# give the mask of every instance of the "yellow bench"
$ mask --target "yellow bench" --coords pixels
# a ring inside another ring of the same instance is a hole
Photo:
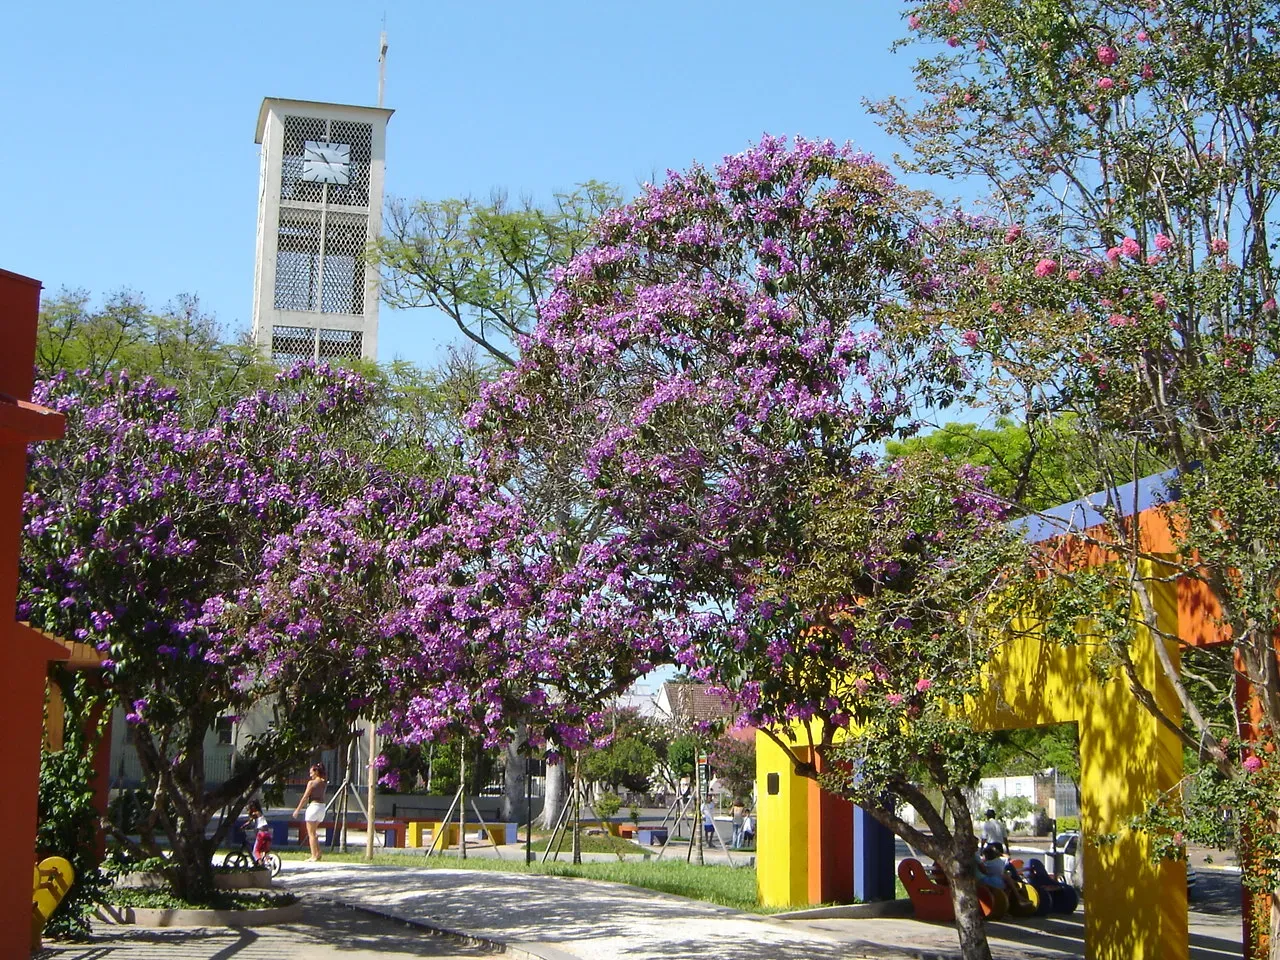
[[[33,910],[31,934],[31,943],[33,951],[41,948],[42,935],[44,927],[74,881],[74,871],[70,863],[63,857],[49,857],[34,867]]]
[[[409,821],[407,828],[406,846],[412,848],[430,847],[436,837],[441,837],[434,845],[434,849],[439,850],[458,845],[458,821],[450,821],[443,829],[443,836],[441,836],[441,820]],[[490,824],[483,827],[478,823],[468,822],[467,827],[469,837],[476,831],[483,830],[494,845],[499,845],[507,842],[507,830],[505,824]]]

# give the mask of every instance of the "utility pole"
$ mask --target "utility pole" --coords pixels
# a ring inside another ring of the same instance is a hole
[[[694,846],[694,859],[697,864],[702,866],[705,862],[704,857],[703,794],[701,745],[700,741],[695,756],[695,770],[694,781],[695,785],[694,804],[694,836],[691,841]]]
[[[377,753],[377,732],[375,723],[371,718],[368,728],[368,758],[366,787],[367,791],[366,813],[367,827],[365,858],[366,862],[372,862],[374,854],[374,841],[376,817],[376,785],[377,777],[375,761]]]

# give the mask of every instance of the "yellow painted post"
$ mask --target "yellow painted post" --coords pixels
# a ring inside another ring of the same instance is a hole
[[[1079,645],[1063,648],[1043,641],[1025,623],[1023,635],[1002,646],[988,669],[986,695],[973,706],[974,724],[995,729],[1016,729],[1062,722],[1077,722],[1081,763],[1082,855],[1086,888],[1085,929],[1089,960],[1184,960],[1188,956],[1185,878],[1181,864],[1150,864],[1147,837],[1128,829],[1128,821],[1161,791],[1172,787],[1181,776],[1181,752],[1176,738],[1139,704],[1106,647],[1098,638],[1082,635]],[[1150,634],[1140,629],[1130,652],[1140,678],[1170,715],[1179,716],[1170,685],[1163,680]],[[1176,590],[1172,583],[1150,583],[1162,629],[1176,636]],[[1108,664],[1105,678],[1097,667]]]
[[[756,836],[758,893],[761,903],[767,906],[802,906],[808,904],[808,779],[797,775],[791,755],[761,731],[756,733],[757,783]]]

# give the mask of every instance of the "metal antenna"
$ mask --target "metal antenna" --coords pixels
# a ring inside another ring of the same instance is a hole
[[[386,57],[388,49],[386,26],[386,17],[384,12],[383,19],[383,28],[380,35],[380,50],[378,58],[379,70],[377,104],[379,108],[383,107],[384,101],[386,66]]]

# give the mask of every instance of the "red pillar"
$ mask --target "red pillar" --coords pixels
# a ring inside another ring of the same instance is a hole
[[[10,772],[10,787],[0,792],[0,819],[9,835],[6,843],[0,845],[0,957],[25,957],[30,951],[32,887],[43,706],[48,660],[65,658],[67,652],[58,644],[15,621],[19,547],[22,521],[21,502],[25,481],[27,444],[63,435],[63,417],[29,403],[33,384],[34,354],[40,282],[0,270],[0,328],[5,346],[0,352],[0,675],[5,676],[4,696],[0,698],[0,726],[5,732],[0,750],[0,768]]]
[[[822,789],[816,781],[810,780],[808,784],[808,899],[811,904],[853,901],[854,897],[854,808],[850,802]]]

